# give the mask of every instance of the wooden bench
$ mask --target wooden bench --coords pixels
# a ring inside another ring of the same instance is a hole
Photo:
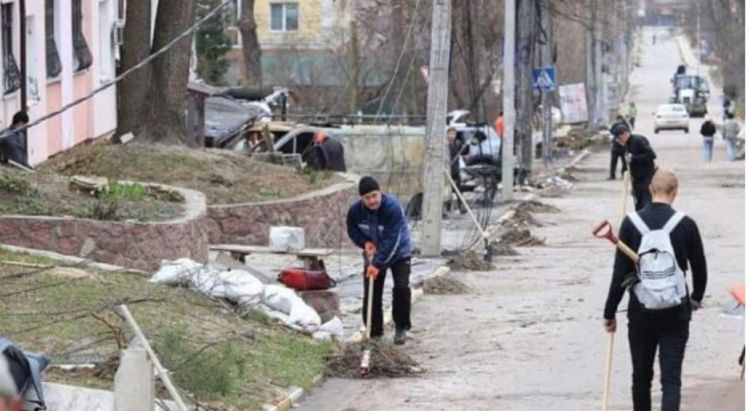
[[[268,254],[293,255],[304,262],[306,268],[312,270],[320,270],[324,269],[324,264],[321,258],[333,255],[334,249],[318,248],[306,248],[298,251],[278,252],[271,251],[269,247],[263,246],[238,245],[226,244],[221,244],[219,245],[209,245],[209,251],[218,251],[229,252],[231,257],[243,263],[246,261],[246,256],[252,254]]]

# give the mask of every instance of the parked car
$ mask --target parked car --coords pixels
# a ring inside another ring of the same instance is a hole
[[[683,104],[664,104],[659,106],[654,114],[654,133],[658,133],[662,130],[666,130],[673,129],[682,130],[687,134],[689,131],[689,115],[687,110]]]

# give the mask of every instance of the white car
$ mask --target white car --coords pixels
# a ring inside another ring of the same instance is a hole
[[[675,129],[682,130],[687,134],[689,131],[689,115],[684,105],[680,104],[664,104],[659,106],[657,110],[654,114],[654,133],[658,133],[662,130]]]

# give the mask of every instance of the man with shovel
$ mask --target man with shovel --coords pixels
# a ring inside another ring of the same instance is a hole
[[[619,241],[632,250],[638,250],[638,255],[627,256],[619,247],[615,257],[613,276],[604,312],[604,327],[607,332],[614,333],[617,328],[615,313],[627,287],[630,295],[628,307],[628,335],[633,369],[632,378],[633,411],[651,411],[651,383],[653,376],[653,364],[658,346],[662,392],[662,411],[678,411],[680,407],[681,371],[689,330],[691,311],[699,308],[706,288],[707,276],[706,262],[700,233],[695,221],[670,207],[678,192],[678,181],[673,171],[661,169],[655,172],[650,184],[650,192],[653,198],[652,203],[641,210],[630,214],[623,221],[620,228]],[[689,267],[692,271],[693,291],[690,295],[685,279]]]
[[[624,147],[625,151],[625,159],[628,164],[627,168],[632,178],[632,190],[635,202],[635,210],[641,210],[651,202],[651,195],[649,191],[649,184],[656,168],[654,162],[656,158],[656,154],[650,146],[648,139],[642,135],[631,134],[630,128],[624,124],[617,124],[612,128],[611,132],[615,137],[618,143]]]
[[[374,277],[374,285],[372,307],[371,337],[377,338],[383,335],[383,322],[382,299],[386,270],[390,269],[393,276],[393,297],[392,312],[396,330],[394,340],[395,344],[400,345],[406,343],[406,333],[411,327],[410,317],[411,295],[409,280],[411,269],[411,246],[410,233],[402,207],[397,198],[382,193],[376,180],[366,175],[359,181],[359,193],[361,197],[352,204],[347,215],[347,231],[350,238],[356,245],[364,250],[365,258],[364,300],[362,313],[364,322],[367,323],[367,317],[369,278]]]

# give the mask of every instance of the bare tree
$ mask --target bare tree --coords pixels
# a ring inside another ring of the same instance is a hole
[[[262,53],[257,34],[257,26],[254,15],[254,8],[255,0],[244,0],[242,4],[241,15],[239,22],[239,27],[242,38],[242,45],[244,61],[245,79],[248,84],[255,85],[259,85],[263,84],[262,77],[261,59]]]
[[[148,93],[150,81],[150,65],[134,72],[122,80],[117,87],[118,127],[116,133],[118,137],[129,132],[138,134],[141,129],[146,97]],[[121,49],[121,58],[118,73],[127,70],[150,55],[151,9],[150,0],[143,0],[129,3],[126,9],[126,17],[127,25],[125,26],[124,43]]]
[[[191,136],[187,136],[185,124],[185,111],[187,96],[187,87],[192,49],[191,44],[191,38],[188,36],[180,41],[168,51],[153,62],[153,83],[148,85],[151,91],[148,100],[147,122],[145,126],[145,137],[153,141],[176,144],[180,143],[189,144],[195,144]],[[163,47],[187,29],[195,22],[197,0],[160,0],[158,6],[152,50],[157,50]]]

